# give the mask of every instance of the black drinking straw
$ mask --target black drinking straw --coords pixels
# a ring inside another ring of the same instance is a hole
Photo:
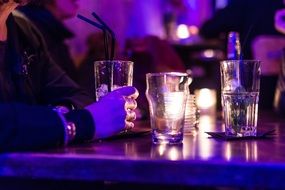
[[[248,38],[249,36],[252,31],[254,24],[252,24],[249,28],[247,32],[243,41],[243,45],[242,43],[241,48],[240,60],[244,59],[243,58],[243,52],[246,42],[247,44]]]
[[[105,56],[106,60],[112,60],[114,59],[115,49],[115,35],[114,33],[108,25],[94,12],[93,11],[92,15],[100,24],[97,23],[79,14],[76,16],[80,19],[102,30],[104,34],[104,40]],[[109,53],[110,48],[109,47],[109,37],[107,33],[111,36],[111,56]]]
[[[114,33],[106,23],[94,12],[93,11],[92,16],[96,19],[97,19],[100,24],[108,31],[111,36],[111,53],[110,60],[113,60],[114,58],[115,41],[115,35]]]
[[[109,43],[107,31],[104,29],[103,31],[104,45],[105,58],[106,60],[110,60],[109,47]]]
[[[92,25],[92,26],[96,26],[94,27],[98,28],[103,31],[104,39],[104,45],[105,59],[107,60],[111,59],[109,57],[108,45],[107,34],[105,26],[104,26],[93,21],[79,14],[78,13],[77,17],[82,20]]]
[[[94,11],[92,14],[93,16],[100,24],[97,23],[79,14],[76,16],[80,19],[102,30],[104,35],[104,45],[105,57],[106,61],[115,59],[114,58],[115,39],[115,35],[114,33],[103,21]],[[109,50],[109,39],[108,32],[110,36],[111,34],[112,42],[111,51],[111,55],[110,57]],[[109,75],[109,77],[112,72],[112,68],[113,66],[109,64],[107,64]],[[112,86],[110,78],[108,78],[108,91],[111,92],[111,86]]]
[[[78,13],[77,17],[82,20],[98,28],[102,30],[105,30],[105,27],[100,24],[97,23],[79,14]]]

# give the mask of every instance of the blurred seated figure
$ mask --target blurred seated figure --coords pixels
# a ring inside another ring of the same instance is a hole
[[[133,83],[141,94],[137,100],[138,106],[142,112],[143,117],[148,117],[148,106],[147,101],[145,96],[146,84],[146,73],[159,72],[186,72],[186,69],[182,61],[166,40],[163,40],[155,36],[147,36],[142,38],[128,39],[126,43],[126,50],[125,50],[129,57],[134,63],[134,79]]]
[[[280,73],[278,80],[276,89],[275,94],[274,103],[274,107],[277,112],[282,114],[284,117],[285,111],[285,60],[283,60]],[[285,54],[284,50],[283,53]]]
[[[277,75],[279,74],[282,61],[283,57],[282,58],[283,53],[282,50],[285,46],[285,36],[262,35],[261,35],[259,36],[258,36],[254,39],[252,44],[253,58],[261,61],[261,74],[264,75]]]
[[[53,61],[47,51],[47,48],[42,36],[34,25],[22,14],[15,10],[21,4],[11,0],[4,2],[0,1],[0,77],[0,102],[19,102],[29,104],[52,105],[62,105],[71,108],[82,108],[94,101],[94,100],[81,90]],[[30,0],[22,0],[22,4],[24,5]]]
[[[163,40],[158,37],[154,36],[145,36],[147,37],[140,38],[128,39],[126,43],[126,50],[125,50],[130,58],[134,58],[135,55],[148,55],[151,60],[150,61],[146,61],[142,59],[136,61],[144,62],[140,64],[142,65],[136,64],[143,67],[148,71],[146,72],[175,72],[173,71],[181,72],[185,72],[186,70],[185,66],[180,58],[174,50],[166,40]]]
[[[65,26],[63,22],[68,19],[73,18],[76,14],[78,10],[78,2],[73,0],[40,0],[38,1],[33,1],[30,5],[22,7],[19,10],[35,24],[42,34],[47,44],[48,50],[52,58],[55,62],[58,65],[65,71],[70,78],[76,81],[77,77],[76,68],[75,64],[72,59],[70,54],[69,49],[65,42],[69,39],[73,38],[73,33]]]
[[[87,52],[82,62],[79,66],[78,71],[78,79],[77,81],[81,88],[82,88],[87,92],[88,92],[91,97],[95,98],[95,87],[94,66],[94,61],[105,60],[105,56],[104,39],[103,32],[97,32],[95,33],[91,33],[87,38],[86,43],[88,51]],[[115,55],[114,59],[118,59],[123,60],[126,58],[120,54],[118,43],[116,43],[115,46]]]
[[[285,49],[285,45],[283,46],[283,50],[282,52],[283,58],[280,71],[277,85],[275,94],[274,105],[275,110],[280,113],[284,116],[285,112]],[[277,11],[275,15],[275,25],[276,29],[284,34],[285,34],[285,19],[284,21],[285,15],[285,10],[284,8],[282,9]]]
[[[73,82],[53,61],[50,57],[45,43],[37,28],[24,16],[17,11],[16,8],[27,4],[30,0],[0,0],[0,113],[0,151],[10,151],[29,150],[47,148],[66,145],[70,143],[77,142],[87,141],[99,138],[103,138],[114,135],[125,129],[131,128],[134,124],[132,122],[135,118],[135,114],[134,110],[136,106],[135,100],[138,95],[137,90],[133,87],[124,87],[108,94],[96,103]],[[131,97],[127,101],[125,97]],[[41,0],[34,0],[38,2]]]
[[[272,109],[274,101],[274,93],[276,88],[278,77],[283,59],[283,52],[282,50],[285,46],[285,36],[262,35],[257,37],[253,41],[252,46],[253,54],[253,58],[261,61],[261,75],[260,94],[259,107],[263,109]]]

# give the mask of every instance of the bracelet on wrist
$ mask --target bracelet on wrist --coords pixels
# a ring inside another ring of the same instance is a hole
[[[61,106],[58,106],[53,109],[57,113],[61,120],[63,124],[64,128],[64,138],[63,143],[64,141],[64,146],[68,145],[69,143],[73,141],[76,135],[76,127],[74,123],[72,122],[67,121],[65,114],[68,113],[69,110],[65,107]]]

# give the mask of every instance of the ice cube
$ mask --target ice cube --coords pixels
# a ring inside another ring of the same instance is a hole
[[[100,87],[96,89],[97,94],[98,98],[99,98],[106,95],[108,92],[108,85],[104,84],[102,84],[99,86]]]

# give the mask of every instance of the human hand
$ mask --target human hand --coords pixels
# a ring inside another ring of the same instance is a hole
[[[103,97],[97,102],[85,107],[91,114],[93,118],[95,126],[95,132],[94,139],[100,138],[104,138],[115,134],[125,129],[132,128],[134,125],[132,121],[134,121],[136,117],[134,110],[137,106],[135,99],[137,98],[139,94],[136,88],[128,86],[129,87],[123,87],[115,90],[109,93]]]
[[[277,30],[282,33],[285,34],[285,9],[280,9],[282,10],[278,10],[275,14],[275,26],[276,30]]]

